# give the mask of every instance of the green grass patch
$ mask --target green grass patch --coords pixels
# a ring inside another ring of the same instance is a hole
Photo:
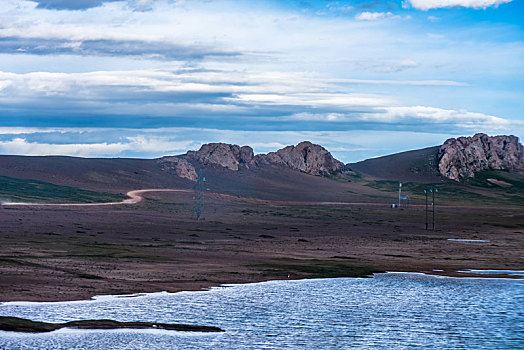
[[[464,181],[467,184],[473,186],[492,189],[501,190],[509,194],[513,194],[517,193],[521,194],[524,193],[524,177],[518,175],[507,171],[499,170],[488,170],[477,173],[474,178],[470,178]],[[502,181],[511,185],[507,187],[502,187],[492,183],[487,180],[492,179]]]
[[[6,202],[52,203],[99,203],[119,201],[128,198],[125,195],[85,190],[76,187],[62,186],[40,181],[27,179],[22,179],[0,176],[0,200]]]
[[[476,177],[462,182],[445,182],[433,184],[428,184],[412,182],[408,182],[402,183],[402,193],[407,194],[410,198],[410,202],[414,204],[420,204],[425,202],[425,197],[424,190],[435,187],[439,190],[435,197],[436,204],[455,205],[506,205],[511,206],[520,205],[524,205],[524,181],[516,175],[507,172],[495,171],[479,172]],[[399,185],[399,181],[393,181],[379,180],[377,181],[370,181],[366,186],[377,189],[391,195],[398,193]],[[486,180],[495,179],[509,183],[511,186],[506,188],[492,184]],[[428,192],[428,202],[431,202],[432,194]]]
[[[370,266],[359,265],[338,261],[311,259],[301,259],[283,258],[281,259],[273,259],[276,263],[271,263],[252,265],[254,267],[263,269],[267,274],[285,277],[289,275],[296,278],[298,275],[302,278],[324,278],[347,277],[366,277],[378,272],[382,272]]]

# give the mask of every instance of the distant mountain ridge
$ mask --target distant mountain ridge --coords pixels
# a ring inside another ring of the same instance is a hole
[[[82,189],[115,193],[125,193],[130,190],[149,188],[193,188],[197,177],[197,169],[202,169],[211,191],[241,196],[250,196],[263,199],[343,201],[350,197],[356,201],[369,200],[367,193],[377,197],[381,192],[365,184],[378,180],[425,183],[465,180],[468,176],[484,169],[496,169],[509,170],[517,180],[524,179],[522,146],[514,136],[490,136],[476,135],[470,138],[449,139],[444,145],[395,154],[346,165],[334,158],[326,148],[307,141],[265,154],[254,155],[252,147],[217,143],[205,144],[199,150],[176,156],[169,156],[156,159],[86,158],[55,156],[44,156],[40,157],[0,155],[0,176],[41,181],[63,186],[77,187]],[[499,181],[490,175],[486,181]],[[448,173],[460,175],[449,177]]]
[[[253,149],[248,146],[241,146],[222,143],[211,143],[202,145],[198,151],[189,151],[184,155],[164,157],[158,159],[158,163],[164,168],[175,172],[178,176],[195,181],[197,177],[195,166],[202,165],[202,166],[213,165],[223,167],[233,171],[237,171],[241,169],[247,169],[267,165],[280,165],[312,175],[326,175],[336,173],[344,169],[345,165],[333,157],[330,152],[320,145],[314,144],[308,141],[304,141],[295,146],[291,145],[274,152],[263,154],[254,155]]]
[[[344,173],[350,168],[382,178],[391,178],[416,181],[435,181],[442,177],[456,181],[460,181],[474,176],[478,172],[484,170],[501,170],[520,171],[524,170],[524,149],[517,137],[502,135],[492,137],[480,133],[470,137],[449,138],[443,145],[395,154],[346,165],[333,157],[329,151],[322,146],[306,141],[265,154],[255,155],[251,147],[222,143],[211,143],[202,145],[198,151],[189,151],[183,155],[164,157],[157,160],[162,169],[173,172],[178,176],[193,181],[197,179],[196,167],[217,166],[234,171],[257,168],[269,165],[277,165],[312,175],[332,175]]]

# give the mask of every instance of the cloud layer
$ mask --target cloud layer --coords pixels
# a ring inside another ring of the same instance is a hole
[[[457,7],[474,8],[477,9],[481,8],[483,9],[494,6],[498,6],[502,4],[511,2],[513,0],[408,0],[411,5],[412,6],[417,9],[424,10],[436,9],[438,8]]]
[[[221,50],[203,45],[185,45],[159,41],[98,39],[96,40],[77,40],[57,39],[33,37],[28,38],[20,37],[0,37],[0,53],[11,54],[54,55],[103,56],[109,56],[122,57],[128,56],[164,60],[175,60],[179,61],[190,60],[201,60],[209,56],[220,57],[232,57],[237,56],[241,53]]]
[[[198,150],[203,143],[212,142],[225,142],[252,146],[256,153],[267,153],[306,140],[323,145],[338,159],[344,162],[355,162],[370,157],[388,154],[405,150],[405,145],[398,142],[399,138],[410,140],[411,147],[418,148],[441,144],[446,138],[459,136],[459,134],[376,131],[370,130],[336,131],[247,131],[240,133],[230,130],[195,128],[130,129],[78,128],[0,128],[0,154],[11,154],[41,156],[46,155],[70,155],[84,157],[130,157],[153,158],[184,153],[188,150]]]
[[[154,156],[195,146],[207,141],[241,142],[243,135],[263,135],[254,142],[259,145],[285,145],[287,136],[298,142],[310,137],[356,157],[381,154],[366,142],[350,142],[338,136],[384,135],[423,135],[429,141],[428,134],[457,135],[481,131],[491,133],[522,133],[522,87],[524,83],[524,41],[521,21],[504,21],[518,4],[505,0],[408,0],[408,6],[401,6],[401,1],[316,1],[300,2],[224,0],[141,0],[119,1],[87,0],[6,0],[0,10],[0,128],[37,128],[39,132],[13,132],[1,139],[0,153],[44,153],[92,156]],[[117,139],[107,130],[144,130],[148,132],[120,132]],[[406,149],[420,144],[403,138]],[[491,22],[488,17],[500,9],[507,15],[497,15]],[[184,131],[201,135],[196,138],[180,135]],[[170,129],[177,137],[153,130]],[[322,135],[329,135],[340,142],[338,146]],[[60,128],[59,132],[46,132],[47,128]],[[463,20],[456,20],[462,12],[467,13]],[[437,10],[443,7],[455,7],[451,10]]]
[[[122,0],[31,0],[38,3],[37,8],[42,9],[72,10],[83,10],[91,8],[100,6],[107,2],[124,1]],[[144,3],[148,0],[136,0],[135,3]]]
[[[394,13],[388,12],[370,12],[366,11],[356,15],[355,18],[356,20],[365,21],[372,21],[389,18],[397,18],[399,17],[392,14]]]
[[[57,120],[61,116],[74,125],[82,118],[93,119],[95,126],[97,118],[119,127],[130,125],[145,127],[152,124],[156,127],[172,123],[183,126],[227,125],[231,122],[241,122],[244,130],[265,129],[269,125],[285,129],[300,128],[304,130],[318,129],[329,130],[344,128],[379,129],[394,126],[396,130],[410,130],[416,126],[417,130],[427,132],[432,130],[449,131],[480,129],[489,132],[511,131],[519,122],[481,113],[424,106],[399,106],[399,101],[391,95],[339,91],[341,82],[345,87],[381,84],[381,81],[326,79],[312,78],[302,73],[267,72],[264,76],[236,71],[210,71],[187,68],[174,71],[104,71],[84,73],[59,73],[37,72],[22,74],[0,72],[0,102],[3,106],[5,118],[18,119],[22,116],[38,119],[52,116]],[[407,85],[436,87],[457,85],[459,89],[462,84],[446,81],[387,81],[384,85]],[[58,103],[67,106],[63,111],[57,108]],[[24,108],[16,113],[16,106],[22,104]]]

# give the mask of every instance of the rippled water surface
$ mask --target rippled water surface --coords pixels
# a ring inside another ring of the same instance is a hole
[[[524,285],[523,280],[471,278],[444,278],[417,274],[387,273],[364,279],[341,278],[293,281],[277,281],[254,284],[225,286],[207,292],[159,293],[130,298],[101,297],[93,301],[55,303],[5,303],[0,306],[0,315],[15,316],[50,322],[63,322],[72,320],[105,318],[123,321],[146,321],[211,325],[223,328],[227,332],[210,334],[152,330],[64,330],[41,334],[28,334],[0,332],[0,349],[163,349],[300,348],[335,349],[350,348],[373,349],[379,348],[500,349],[524,348]]]

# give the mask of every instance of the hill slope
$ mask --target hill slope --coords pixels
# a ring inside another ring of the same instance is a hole
[[[132,190],[150,188],[166,188],[189,189],[194,187],[198,169],[202,170],[208,190],[240,197],[285,201],[366,202],[392,203],[398,195],[398,181],[405,183],[404,190],[413,200],[419,200],[426,184],[438,184],[442,196],[454,201],[459,200],[463,203],[481,200],[494,200],[498,202],[521,203],[524,177],[517,172],[489,169],[477,172],[475,177],[458,182],[447,178],[437,171],[443,146],[437,146],[380,157],[344,166],[323,147],[309,142],[303,142],[296,146],[289,146],[281,150],[264,155],[253,155],[251,147],[222,144],[206,144],[198,151],[191,151],[183,155],[165,157],[158,159],[95,159],[51,156],[45,157],[0,156],[0,176],[11,178],[42,181],[51,184],[99,192],[94,197],[106,196],[102,192],[117,194]],[[61,193],[76,193],[70,189],[62,188]],[[13,184],[13,179],[4,181],[8,187]]]
[[[419,150],[415,150],[366,160],[348,165],[353,170],[370,176],[374,178],[391,180],[396,181],[413,181],[425,183],[444,181],[442,177],[437,170],[437,157],[440,146],[436,146]]]
[[[149,188],[176,188],[189,189],[194,187],[194,182],[178,176],[175,172],[166,170],[157,159],[97,159],[49,156],[45,157],[0,156],[0,176],[14,178],[35,180],[57,185],[74,187],[86,190],[116,193],[125,193],[131,190]],[[381,191],[368,188],[360,184],[349,183],[343,180],[335,181],[323,176],[315,176],[278,164],[265,164],[249,169],[232,170],[216,164],[211,164],[202,167],[207,181],[206,186],[211,191],[244,197],[289,201],[359,201],[367,199],[367,194],[379,196]]]

